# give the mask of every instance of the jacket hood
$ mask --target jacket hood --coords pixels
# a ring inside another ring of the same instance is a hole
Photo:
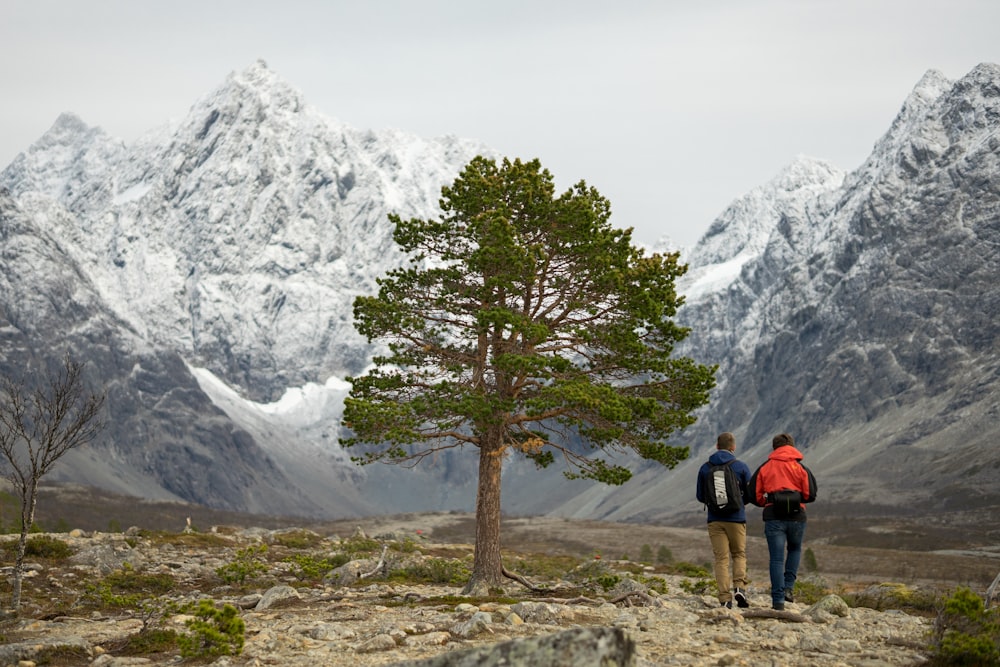
[[[803,454],[792,445],[784,445],[772,451],[768,457],[768,460],[795,461],[800,461],[804,458]]]
[[[735,455],[731,452],[727,450],[716,450],[710,457],[708,460],[710,464],[715,465],[722,464],[735,459]]]

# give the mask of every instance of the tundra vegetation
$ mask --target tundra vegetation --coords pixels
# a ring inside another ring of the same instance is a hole
[[[129,616],[143,621],[135,632],[106,640],[100,649],[115,656],[140,656],[159,662],[181,659],[201,664],[223,655],[240,656],[246,639],[241,607],[232,601],[260,597],[260,591],[287,585],[304,590],[332,581],[342,569],[366,574],[339,584],[337,590],[364,589],[379,581],[409,590],[422,585],[435,585],[435,595],[386,593],[374,603],[393,608],[453,607],[465,603],[512,604],[524,600],[607,603],[630,606],[655,603],[655,596],[686,594],[714,597],[714,579],[706,565],[683,561],[650,563],[559,553],[504,551],[504,558],[519,578],[533,586],[512,585],[483,597],[459,593],[472,565],[472,553],[463,545],[428,542],[394,534],[372,538],[360,533],[348,537],[326,536],[304,529],[250,532],[230,527],[217,527],[206,533],[130,529],[121,537],[137,551],[149,554],[192,550],[221,565],[194,578],[172,574],[162,561],[147,558],[147,566],[122,565],[98,577],[88,576],[79,564],[69,536],[52,533],[30,535],[25,552],[48,576],[30,580],[25,589],[24,607],[33,618]],[[824,584],[822,579],[801,579],[796,585],[796,599],[807,605],[835,593],[852,607],[899,610],[936,619],[923,650],[931,665],[997,664],[1000,659],[1000,616],[968,587],[933,591],[900,584],[884,584],[859,591],[855,587]],[[83,656],[70,646],[42,657],[48,665],[78,665]],[[15,643],[23,638],[17,615],[0,620],[0,643]],[[17,540],[0,538],[0,557],[8,561],[17,549]],[[645,554],[670,547],[653,544],[624,544]]]

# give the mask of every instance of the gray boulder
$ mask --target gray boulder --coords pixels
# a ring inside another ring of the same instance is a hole
[[[534,667],[633,667],[636,663],[636,649],[634,641],[620,628],[597,627],[593,628],[577,628],[545,636],[517,639],[488,646],[461,651],[452,651],[433,658],[393,663],[393,667],[496,667],[518,665],[530,665]]]

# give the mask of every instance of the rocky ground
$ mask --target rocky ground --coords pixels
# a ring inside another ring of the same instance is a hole
[[[487,599],[461,598],[461,582],[448,580],[471,562],[470,515],[440,514],[382,518],[329,524],[323,529],[210,527],[189,531],[72,532],[47,535],[70,546],[68,557],[30,557],[22,613],[0,624],[0,665],[38,664],[111,666],[182,663],[177,646],[158,651],[136,651],[134,639],[145,626],[186,632],[191,615],[162,609],[205,598],[237,608],[246,628],[241,654],[214,659],[216,665],[386,665],[439,658],[437,665],[539,664],[726,665],[920,665],[932,614],[893,604],[922,595],[922,587],[853,580],[834,584],[825,573],[804,577],[808,593],[781,613],[770,611],[764,572],[752,557],[750,609],[721,609],[694,564],[709,560],[708,542],[702,530],[565,521],[558,519],[512,519],[505,521],[505,564],[547,590],[537,593],[512,580],[503,594]],[[512,639],[538,657],[541,649],[530,641],[548,641],[569,632],[548,661],[494,662],[480,654],[461,663],[464,650],[495,651]],[[350,551],[351,561],[310,575],[305,566]],[[608,646],[625,643],[613,663],[579,647]],[[141,577],[170,582],[168,591],[141,590]],[[661,562],[637,563],[640,551],[657,553]],[[880,610],[844,604],[844,597],[853,602],[864,598]],[[1,585],[2,602],[9,600],[10,585]],[[619,560],[625,549],[635,549],[629,560]],[[616,628],[616,634],[580,636]]]

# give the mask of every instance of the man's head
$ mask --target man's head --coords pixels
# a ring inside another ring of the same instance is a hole
[[[794,446],[794,441],[791,435],[786,433],[782,433],[775,436],[772,441],[772,448],[776,449],[783,446]]]
[[[729,432],[724,432],[718,436],[716,447],[720,450],[734,451],[736,446],[735,436]]]

